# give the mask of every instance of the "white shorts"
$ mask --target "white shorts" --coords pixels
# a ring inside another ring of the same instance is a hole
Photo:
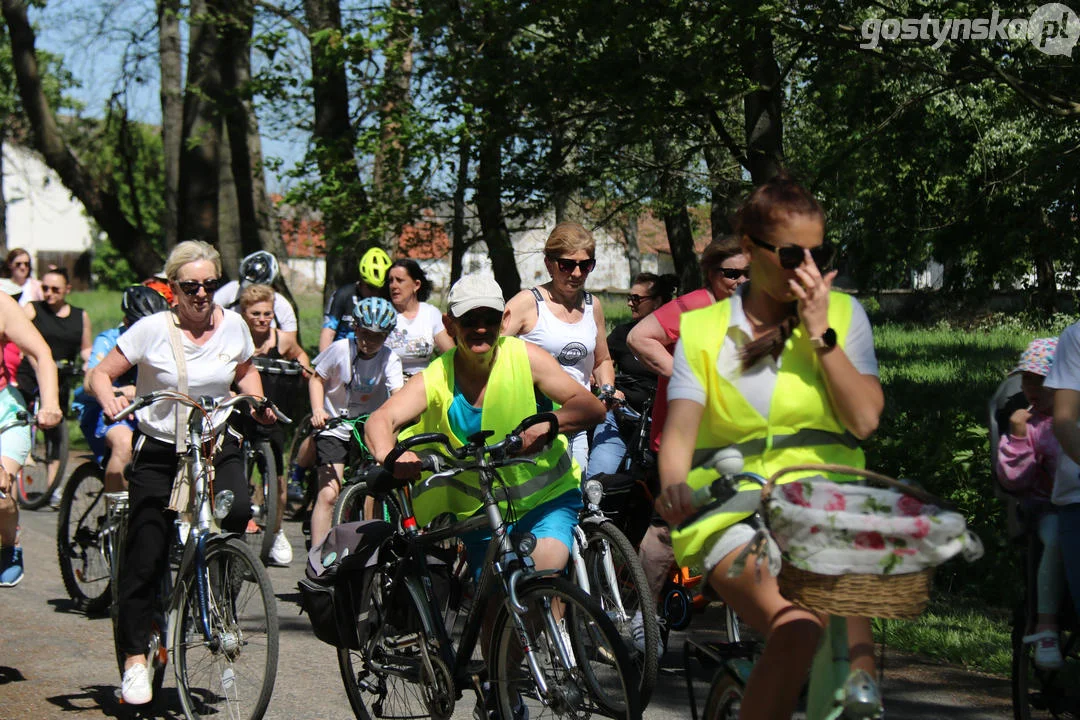
[[[725,530],[711,537],[706,541],[702,555],[704,572],[707,576],[726,556],[747,544],[755,537],[756,529],[749,523],[750,517],[729,527]],[[774,539],[770,536],[768,540],[774,554],[778,555],[779,551]]]
[[[16,462],[20,467],[24,465],[29,454],[31,445],[31,436],[29,426],[22,425],[8,429],[0,435],[0,455]],[[9,385],[0,390],[0,427],[14,419],[17,412],[27,410],[20,392]]]

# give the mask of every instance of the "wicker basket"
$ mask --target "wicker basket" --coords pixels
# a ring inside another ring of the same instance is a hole
[[[819,613],[848,617],[874,617],[892,619],[911,619],[921,614],[927,608],[933,567],[918,572],[897,574],[864,574],[824,575],[801,569],[784,562],[778,580],[781,593],[794,604]],[[886,476],[862,469],[838,465],[801,465],[785,468],[772,476],[763,490],[763,501],[767,503],[779,477],[790,472],[809,471],[826,472],[857,476],[913,496],[924,502],[948,509],[952,505],[920,489],[906,485]]]

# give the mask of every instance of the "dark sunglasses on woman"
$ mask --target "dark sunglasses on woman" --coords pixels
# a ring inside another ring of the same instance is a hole
[[[716,269],[723,275],[723,277],[729,280],[736,280],[740,278],[749,278],[750,273],[748,268],[727,268],[721,267]]]
[[[577,261],[565,258],[550,258],[554,261],[561,272],[568,274],[572,273],[575,267],[579,268],[583,274],[589,274],[595,267],[597,261],[593,258]]]
[[[752,242],[760,247],[776,253],[781,267],[790,270],[799,267],[804,261],[804,248],[796,245],[783,246],[779,247],[751,235],[747,235]],[[811,257],[819,270],[827,270],[835,258],[835,247],[829,244],[823,244],[810,249]]]
[[[219,288],[222,282],[217,278],[211,278],[201,282],[192,280],[177,281],[177,285],[184,294],[190,296],[196,296],[200,288],[204,289],[208,295],[213,295]]]

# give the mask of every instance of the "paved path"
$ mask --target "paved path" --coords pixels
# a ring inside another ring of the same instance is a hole
[[[28,573],[19,587],[0,590],[0,720],[109,718],[126,716],[114,698],[118,679],[112,647],[111,624],[107,618],[88,618],[75,609],[65,593],[57,566],[55,550],[55,511],[23,512],[23,537]],[[287,523],[287,532],[298,550],[292,567],[269,569],[276,592],[282,635],[278,677],[267,719],[318,718],[335,719],[352,717],[340,680],[334,650],[312,637],[307,617],[298,615],[296,583],[304,571],[299,550],[303,546],[298,523]],[[1011,717],[1008,679],[967,672],[955,667],[925,663],[911,657],[889,654],[886,693],[890,720],[921,720],[943,718],[951,720],[1003,720]],[[680,720],[691,717],[680,653],[686,634],[675,633],[655,696],[645,715],[648,720]],[[165,693],[151,718],[182,718],[172,676],[167,672]],[[454,719],[470,719],[473,699],[467,692],[456,708]],[[707,670],[697,669],[695,687],[700,709],[706,689]],[[706,623],[694,621],[694,638],[707,637]]]

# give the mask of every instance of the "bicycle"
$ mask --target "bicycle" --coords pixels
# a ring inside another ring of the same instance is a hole
[[[116,528],[110,521],[103,466],[92,457],[77,467],[65,485],[59,508],[57,527],[57,556],[63,582],[69,596],[81,606],[88,615],[102,614],[111,602],[111,573],[112,559],[117,541]]]
[[[876,720],[884,716],[884,705],[877,685],[869,674],[861,670],[852,671],[849,664],[847,623],[845,617],[829,614],[823,638],[813,659],[807,693],[806,717],[810,720]],[[748,481],[761,487],[763,491],[758,497],[759,506],[750,522],[757,528],[772,532],[776,521],[767,513],[761,512],[765,498],[781,475],[796,471],[830,472],[857,476],[882,482],[924,502],[941,503],[922,491],[869,471],[837,465],[806,465],[784,468],[767,480],[760,475],[742,471],[741,455],[722,449],[710,462],[720,475],[718,479],[694,492],[694,505],[700,508],[706,506],[721,508],[730,501],[730,507],[745,511],[750,491],[738,488],[741,482]],[[722,666],[711,685],[704,708],[704,718],[737,718],[756,647],[751,644],[722,659]],[[920,612],[925,605],[925,599],[918,606],[898,611],[891,617],[909,617]],[[686,654],[693,648],[707,654],[709,650],[689,639]],[[691,686],[691,704],[696,719],[696,708]],[[885,617],[891,616],[884,611],[873,613]],[[981,555],[981,547],[970,558]],[[693,516],[684,525],[694,521]]]
[[[511,455],[522,447],[519,433],[539,422],[552,422],[549,443],[557,432],[557,420],[550,413],[528,417],[515,431],[499,442],[485,446],[490,430],[472,435],[464,446],[455,449],[444,434],[420,434],[398,443],[384,461],[385,468],[369,473],[368,485],[373,493],[387,494],[401,517],[400,525],[380,547],[380,557],[362,615],[352,614],[358,627],[362,623],[371,630],[358,649],[338,648],[339,668],[350,704],[357,717],[414,717],[420,714],[449,719],[464,687],[473,686],[480,704],[486,701],[480,681],[486,665],[471,661],[486,613],[497,613],[487,655],[486,671],[497,717],[538,719],[549,714],[583,716],[595,712],[618,718],[640,718],[637,671],[611,620],[586,593],[555,571],[535,571],[530,555],[537,539],[530,534],[509,534],[494,492],[499,468],[535,461]],[[409,486],[391,476],[394,463],[403,452],[426,445],[439,446],[439,454],[423,455],[424,468],[434,472],[425,483],[455,482],[454,477],[468,471],[477,475],[485,512],[438,529],[420,529],[413,514]],[[486,527],[492,531],[476,592],[456,649],[444,622],[426,558],[429,549],[463,534]],[[561,603],[568,634],[564,635],[552,606]],[[419,693],[406,684],[423,685]]]
[[[275,540],[275,534],[272,529],[278,517],[279,498],[278,494],[279,470],[270,440],[249,434],[245,434],[241,447],[245,475],[248,479],[253,521],[258,531],[246,533],[246,538],[263,563],[268,563],[271,550]]]
[[[339,424],[348,425],[359,450],[358,458],[344,469],[341,491],[333,509],[332,526],[365,519],[365,504],[370,497],[372,503],[368,515],[395,524],[397,516],[391,504],[376,496],[368,488],[367,473],[376,464],[363,438],[363,425],[369,416],[365,414],[356,418],[339,417],[328,420],[326,427],[328,429]]]
[[[63,479],[69,454],[69,431],[66,417],[55,427],[48,431],[38,426],[35,419],[40,405],[40,398],[35,395],[31,409],[31,451],[15,480],[16,497],[20,507],[29,510],[36,510],[48,505]],[[57,363],[61,399],[70,395],[70,385],[73,379],[81,374],[81,364],[62,360]],[[55,432],[57,464],[55,474],[50,482],[48,469],[49,461],[47,432]]]
[[[139,409],[161,401],[173,401],[192,409],[187,428],[188,445],[181,459],[184,473],[191,484],[191,526],[185,537],[174,539],[181,546],[176,574],[165,572],[147,654],[152,672],[153,695],[158,697],[166,665],[171,657],[184,716],[192,720],[221,713],[230,718],[261,718],[268,705],[276,676],[279,636],[275,594],[265,568],[242,538],[217,532],[213,522],[228,515],[234,499],[228,489],[211,496],[209,472],[212,454],[214,415],[226,416],[237,406],[244,403],[254,408],[274,407],[270,400],[242,394],[216,404],[208,397],[198,401],[174,390],[159,390],[138,398],[114,418],[120,420]],[[126,493],[109,493],[109,515],[118,539],[113,555],[112,572],[114,642],[119,669],[122,674],[127,654],[119,647],[118,589],[126,540],[128,500]],[[290,420],[275,410],[281,422]]]

